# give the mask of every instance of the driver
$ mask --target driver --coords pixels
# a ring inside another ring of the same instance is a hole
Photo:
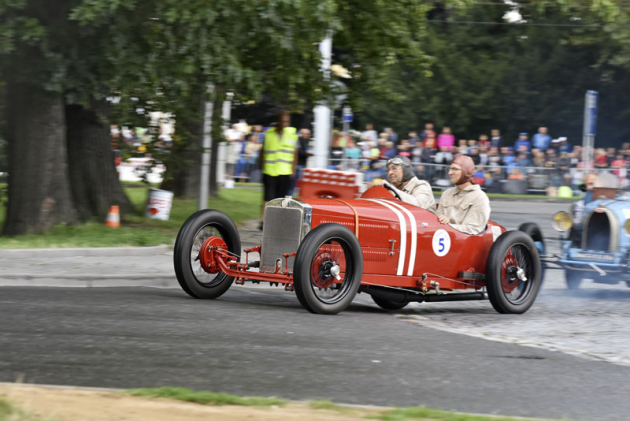
[[[447,190],[442,194],[436,214],[441,224],[448,224],[460,231],[469,234],[479,234],[485,231],[490,214],[489,198],[481,189],[479,185],[474,184],[473,177],[475,165],[470,156],[458,155],[453,161],[449,169],[449,179],[456,186]]]
[[[394,189],[399,195],[402,201],[420,207],[429,211],[435,214],[436,208],[435,201],[431,187],[428,182],[418,179],[414,174],[410,160],[406,157],[399,155],[387,161],[387,172],[389,183],[384,180],[375,180],[372,186],[381,186],[388,185]]]

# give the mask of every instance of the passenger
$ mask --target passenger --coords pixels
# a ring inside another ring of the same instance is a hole
[[[448,224],[459,231],[470,234],[479,234],[485,231],[490,214],[489,198],[481,189],[479,185],[474,184],[473,178],[475,166],[471,158],[464,155],[458,155],[453,161],[449,170],[449,179],[456,186],[447,190],[442,194],[436,214],[441,224]]]
[[[420,207],[429,211],[435,214],[436,208],[435,201],[430,184],[423,180],[419,180],[414,174],[410,160],[406,157],[398,155],[387,161],[387,173],[389,181],[381,180],[375,180],[372,186],[382,186],[386,184],[393,188],[400,196],[404,202]]]

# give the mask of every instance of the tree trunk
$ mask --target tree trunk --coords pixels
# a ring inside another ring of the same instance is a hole
[[[17,235],[42,232],[50,229],[54,224],[61,223],[74,224],[78,222],[78,216],[73,201],[69,180],[63,98],[61,94],[52,94],[32,85],[9,81],[7,85],[7,94],[11,101],[7,109],[7,137],[9,148],[9,199],[7,213],[3,231],[3,235]]]
[[[79,215],[82,220],[96,219],[104,221],[111,205],[119,205],[121,213],[134,212],[134,207],[126,195],[119,180],[115,165],[107,116],[110,106],[106,103],[98,103],[91,109],[87,109],[80,105],[66,105],[67,140],[69,161],[69,170],[72,192]]]
[[[199,186],[201,170],[201,147],[203,140],[203,116],[205,104],[203,95],[198,95],[188,109],[177,114],[177,120],[175,132],[175,138],[170,156],[165,161],[166,171],[164,180],[160,188],[174,192],[174,197],[185,199],[197,198],[199,194]]]

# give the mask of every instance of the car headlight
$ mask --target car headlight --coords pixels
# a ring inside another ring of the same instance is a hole
[[[627,236],[630,236],[630,219],[627,219],[624,225],[624,231]]]
[[[559,231],[564,232],[568,230],[572,227],[573,222],[571,216],[567,212],[561,211],[554,214],[552,224],[553,228]]]

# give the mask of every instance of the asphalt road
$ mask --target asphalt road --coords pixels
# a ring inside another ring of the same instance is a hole
[[[399,313],[386,313],[375,306],[367,295],[360,295],[348,310],[336,316],[317,316],[303,311],[294,295],[272,287],[233,287],[217,301],[192,300],[180,289],[136,288],[48,288],[0,287],[0,381],[12,382],[19,378],[30,383],[120,388],[174,386],[247,395],[277,396],[292,399],[327,399],[342,403],[403,406],[420,405],[476,413],[583,420],[627,420],[630,409],[630,364],[614,362],[630,337],[629,287],[588,285],[582,292],[567,294],[560,271],[549,271],[539,298],[531,310],[522,316],[496,314],[488,302],[413,304]],[[511,229],[526,221],[538,222],[546,233],[550,231],[549,215],[568,206],[561,204],[540,204],[533,208],[517,202],[495,204],[492,219]]]

